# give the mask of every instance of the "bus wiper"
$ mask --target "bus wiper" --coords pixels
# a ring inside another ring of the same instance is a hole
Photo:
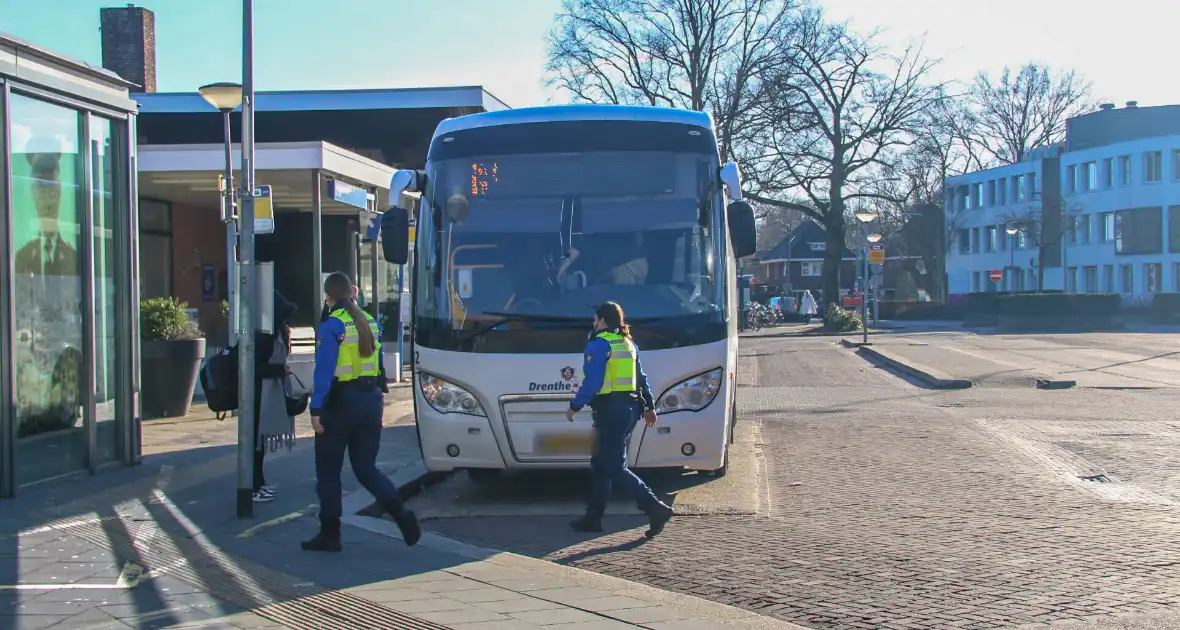
[[[479,313],[483,315],[498,317],[496,320],[474,329],[455,341],[456,346],[498,328],[504,324],[517,321],[528,322],[561,323],[577,323],[578,327],[585,326],[591,323],[590,317],[583,317],[502,312],[491,311]]]

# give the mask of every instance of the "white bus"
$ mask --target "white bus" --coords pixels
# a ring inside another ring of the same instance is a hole
[[[505,469],[589,467],[593,424],[588,409],[569,424],[563,415],[580,382],[583,357],[596,306],[610,299],[623,305],[661,416],[655,427],[638,424],[630,444],[629,460],[635,468],[679,468],[725,474],[735,418],[738,312],[735,259],[755,252],[754,211],[742,200],[737,164],[720,165],[711,117],[704,113],[659,108],[591,105],[568,105],[481,113],[444,120],[434,133],[424,171],[398,171],[392,179],[391,200],[418,191],[410,351],[418,434],[425,466],[431,471],[466,469],[474,479],[489,477]],[[410,211],[394,206],[381,217],[384,258],[399,265],[407,261]]]

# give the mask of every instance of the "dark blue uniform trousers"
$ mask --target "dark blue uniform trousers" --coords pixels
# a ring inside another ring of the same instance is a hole
[[[393,483],[377,469],[376,460],[380,446],[384,406],[382,393],[378,389],[342,388],[332,392],[332,402],[322,411],[321,422],[325,431],[315,436],[315,464],[317,479],[317,492],[321,505],[320,520],[340,519],[342,512],[342,492],[341,475],[346,451],[353,471],[359,483],[384,506],[400,507],[402,502]]]
[[[646,509],[658,500],[647,485],[627,467],[627,453],[632,432],[641,418],[639,402],[629,395],[606,394],[594,402],[595,446],[591,461],[592,477],[589,510],[591,516],[601,517],[611,494],[613,483],[618,482],[632,495],[641,509]]]

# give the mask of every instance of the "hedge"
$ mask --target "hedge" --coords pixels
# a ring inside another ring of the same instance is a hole
[[[1151,308],[1151,317],[1154,322],[1159,323],[1180,323],[1180,293],[1158,293],[1153,296]]]

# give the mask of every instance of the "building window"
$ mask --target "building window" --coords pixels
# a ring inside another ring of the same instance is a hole
[[[1168,246],[1168,251],[1172,253],[1180,253],[1180,206],[1171,206],[1168,210],[1169,225]]]
[[[969,230],[964,228],[959,230],[959,254],[969,254],[971,251],[970,234]]]
[[[1158,151],[1147,152],[1144,156],[1144,181],[1148,183],[1153,183],[1161,181],[1162,177],[1162,153]]]
[[[980,242],[980,228],[971,228],[971,253],[978,253],[981,251]]]
[[[1098,284],[1098,268],[1095,266],[1088,266],[1083,269],[1084,277],[1084,283],[1083,290],[1087,293],[1096,293],[1099,291]]]
[[[1119,290],[1121,293],[1130,294],[1134,292],[1134,266],[1129,264],[1120,265],[1121,269],[1121,278]]]
[[[1122,186],[1130,186],[1132,179],[1132,168],[1131,155],[1119,156],[1119,184]]]
[[[1066,167],[1066,193],[1075,193],[1078,189],[1077,183],[1076,168],[1073,164]]]
[[[987,183],[986,202],[988,206],[996,206],[996,180],[989,180]]]
[[[1144,263],[1144,270],[1145,288],[1147,293],[1159,293],[1162,289],[1162,264],[1158,263]]]
[[[1037,186],[1037,175],[1035,172],[1027,174],[1027,189],[1026,198],[1033,199],[1038,195]]]
[[[139,205],[140,245],[140,290],[142,299],[162,297],[170,297],[172,293],[173,248],[172,227],[172,209],[169,203],[148,199],[140,199]]]
[[[983,188],[983,183],[977,183],[972,185],[973,207],[978,208],[983,208],[982,200]]]
[[[997,251],[998,247],[997,240],[997,230],[995,226],[987,226],[985,229],[985,251],[990,252]]]
[[[1069,267],[1067,270],[1067,276],[1066,291],[1069,293],[1077,293],[1077,267]]]
[[[1114,265],[1103,265],[1103,292],[1112,293],[1116,291],[1114,281]]]
[[[1112,158],[1103,159],[1103,164],[1101,174],[1103,188],[1108,189],[1112,187],[1114,170],[1114,163]]]
[[[1114,213],[1111,212],[1101,213],[1101,238],[1102,242],[1112,242],[1115,237],[1115,218]]]
[[[826,242],[810,242],[808,243],[810,251],[815,252],[826,252]]]
[[[1173,175],[1172,177],[1174,181],[1180,181],[1180,149],[1173,149],[1171,155],[1173,170]]]
[[[1079,242],[1084,245],[1091,243],[1092,237],[1091,215],[1087,214],[1077,216],[1077,234]]]
[[[1005,205],[1007,202],[1007,178],[1000,178],[996,183],[996,188],[998,195],[997,205]]]
[[[1013,198],[1015,202],[1026,201],[1025,178],[1021,175],[1016,175],[1012,177],[1013,183]]]
[[[822,276],[823,261],[805,261],[801,263],[801,275],[805,277],[817,277]]]
[[[971,292],[976,293],[980,292],[980,272],[971,272]]]
[[[1162,207],[1123,210],[1115,213],[1115,254],[1124,255],[1157,254],[1163,253],[1162,218]]]
[[[1015,236],[1016,248],[1021,250],[1029,248],[1029,241],[1028,234],[1026,230],[1022,229],[1023,230],[1018,231]]]
[[[1097,164],[1093,161],[1082,163],[1082,187],[1083,191],[1091,191],[1096,189],[1098,180],[1097,169]]]
[[[1174,263],[1174,292],[1180,293],[1180,263]]]

